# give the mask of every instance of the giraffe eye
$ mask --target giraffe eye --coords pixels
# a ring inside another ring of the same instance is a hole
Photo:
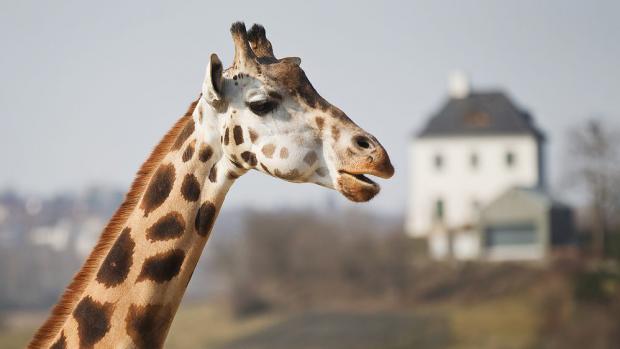
[[[277,102],[270,100],[261,100],[263,101],[249,102],[248,105],[249,107],[252,112],[259,116],[263,116],[270,112],[271,112],[276,109],[278,105]]]

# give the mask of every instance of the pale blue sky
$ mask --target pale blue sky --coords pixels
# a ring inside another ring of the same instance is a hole
[[[152,147],[198,94],[208,55],[215,51],[226,64],[232,60],[233,48],[228,29],[233,20],[264,24],[278,56],[302,56],[302,66],[320,94],[342,109],[361,126],[377,136],[390,153],[398,173],[392,181],[381,181],[383,193],[365,207],[400,212],[405,208],[408,170],[407,149],[409,137],[446,98],[446,75],[456,67],[469,73],[475,89],[505,88],[517,103],[531,111],[548,136],[552,185],[561,174],[566,129],[588,115],[600,115],[615,123],[620,119],[620,43],[620,1],[503,1],[349,2],[317,1],[310,3],[265,1],[176,2],[132,1],[1,1],[0,5],[0,161],[0,188],[12,186],[26,191],[47,193],[62,190],[78,190],[91,183],[106,183],[125,188]],[[290,184],[251,172],[232,189],[227,205],[282,206],[325,203],[326,199],[346,208],[352,205],[338,195],[316,186]]]

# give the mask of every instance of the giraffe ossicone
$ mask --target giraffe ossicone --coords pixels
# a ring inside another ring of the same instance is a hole
[[[310,84],[296,57],[277,59],[262,26],[255,24],[248,32],[242,22],[231,26],[235,50],[233,65],[225,70],[216,54],[211,55],[199,98],[164,137],[140,169],[125,200],[106,227],[93,251],[30,344],[28,348],[161,348],[172,320],[210,233],[227,191],[235,180],[251,169],[288,181],[312,183],[337,190],[352,201],[362,202],[372,199],[379,191],[379,186],[365,175],[389,178],[395,173],[386,151],[374,137],[359,127],[340,110],[323,99]]]

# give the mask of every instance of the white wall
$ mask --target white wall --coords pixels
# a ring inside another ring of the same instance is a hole
[[[443,199],[445,213],[444,224],[448,227],[460,227],[466,224],[475,223],[477,214],[473,202],[477,201],[480,206],[484,206],[508,189],[514,186],[525,186],[530,187],[538,185],[540,180],[539,175],[538,147],[536,139],[529,135],[507,136],[447,137],[422,138],[413,140],[410,151],[411,177],[407,223],[407,230],[410,235],[417,237],[426,237],[433,225],[436,199]],[[507,152],[513,152],[515,160],[513,167],[508,167],[505,160]],[[478,168],[471,168],[470,159],[471,153],[476,153],[478,158]],[[437,154],[443,158],[443,165],[441,169],[436,169],[434,159]]]

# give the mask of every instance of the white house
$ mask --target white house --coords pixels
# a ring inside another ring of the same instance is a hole
[[[428,238],[430,253],[438,259],[449,255],[461,259],[477,258],[481,252],[482,243],[478,225],[480,210],[512,187],[545,188],[544,134],[536,126],[530,114],[517,106],[501,91],[471,91],[462,76],[451,79],[449,96],[436,114],[431,117],[421,131],[415,134],[411,142],[410,159],[411,180],[406,229],[411,236]]]

